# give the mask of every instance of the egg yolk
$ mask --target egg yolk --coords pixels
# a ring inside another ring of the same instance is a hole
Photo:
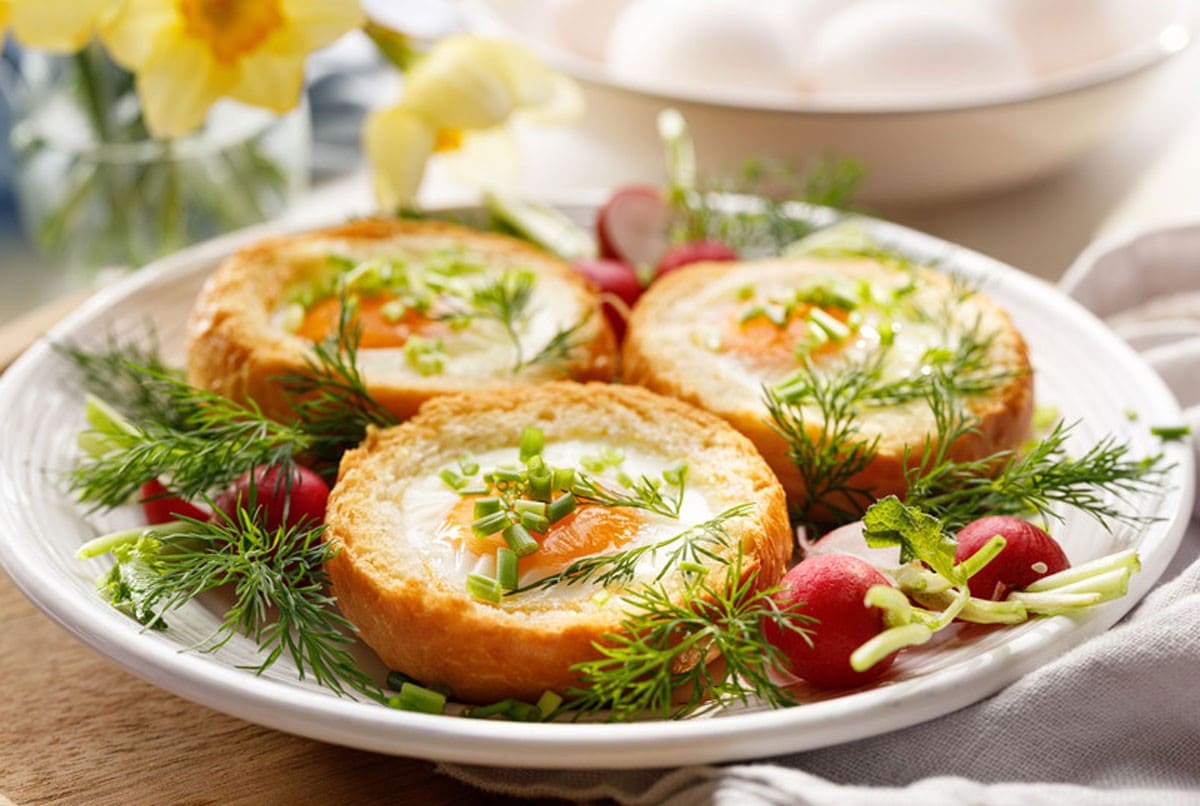
[[[814,341],[813,326],[807,317],[813,305],[797,304],[782,327],[764,315],[758,315],[741,322],[739,315],[732,315],[726,320],[721,342],[723,350],[763,365],[789,367],[795,366],[800,345],[813,345],[802,352],[810,356],[832,353],[842,349],[843,343],[832,339]],[[848,321],[848,312],[840,308],[832,307],[821,310],[844,324]]]
[[[540,545],[539,550],[518,560],[521,573],[536,571],[546,575],[560,571],[572,562],[580,558],[619,550],[633,540],[643,522],[641,514],[635,509],[582,504],[566,516],[551,524],[545,533],[530,532]],[[471,525],[474,520],[474,497],[467,496],[456,503],[441,524],[439,535],[463,547],[476,556],[490,555],[506,544],[500,532],[481,539],[472,532]]]
[[[360,347],[369,349],[403,347],[413,335],[429,336],[444,334],[447,330],[446,325],[413,308],[406,308],[399,317],[384,316],[383,308],[392,300],[387,295],[359,297],[356,304],[353,320],[360,329]],[[341,306],[339,297],[326,297],[312,305],[307,311],[297,334],[317,343],[336,334],[341,313]]]

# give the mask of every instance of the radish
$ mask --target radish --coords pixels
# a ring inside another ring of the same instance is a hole
[[[1071,566],[1060,545],[1045,531],[1026,521],[1010,516],[989,516],[974,521],[961,529],[957,535],[956,561],[961,562],[972,556],[993,537],[999,535],[1007,542],[1001,552],[968,580],[970,591],[973,597],[998,601],[1004,599],[1011,590],[1022,590],[1040,578],[1065,570]]]
[[[329,488],[323,479],[312,470],[296,464],[289,484],[278,466],[260,466],[243,474],[218,496],[215,502],[216,508],[235,523],[238,509],[261,509],[262,524],[269,532],[284,526],[290,528],[303,525],[314,526],[324,521]]]
[[[893,663],[896,652],[891,653],[865,671],[859,672],[851,668],[850,657],[857,648],[887,629],[884,610],[865,604],[866,593],[874,585],[892,586],[888,579],[864,561],[851,556],[830,554],[805,559],[790,570],[780,582],[781,591],[775,597],[780,608],[798,607],[796,611],[819,621],[808,628],[811,632],[807,637],[768,621],[764,623],[764,632],[767,639],[785,654],[792,674],[816,685],[841,688],[858,686],[879,678]]]
[[[719,241],[711,239],[704,239],[675,245],[666,251],[658,262],[656,276],[661,276],[684,266],[699,262],[714,261],[731,261],[739,259],[737,253],[727,245]]]
[[[642,293],[643,287],[633,267],[619,260],[600,258],[598,259],[582,259],[574,262],[574,268],[583,275],[603,294],[611,295],[620,300],[620,305],[606,299],[603,304],[603,310],[619,341],[625,333],[628,311],[636,302]]]
[[[184,517],[202,521],[208,519],[209,513],[181,498],[172,495],[168,489],[156,478],[142,484],[140,490],[140,501],[146,521],[152,525],[167,523]]]
[[[668,247],[667,232],[669,221],[669,211],[659,188],[648,185],[628,185],[615,191],[600,209],[597,218],[597,235],[601,257],[620,260],[632,266],[655,266]]]

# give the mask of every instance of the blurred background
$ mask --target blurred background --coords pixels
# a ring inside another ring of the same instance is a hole
[[[533,117],[512,122],[510,151],[493,151],[490,158],[512,192],[553,201],[631,181],[661,182],[665,168],[654,116],[665,106],[678,108],[689,122],[702,172],[735,178],[748,158],[769,158],[808,168],[820,160],[853,160],[863,171],[860,208],[965,245],[1047,279],[1056,279],[1096,236],[1200,218],[1200,49],[1189,45],[1200,13],[1197,0],[736,0],[383,0],[364,4],[375,30],[353,30],[305,59],[303,102],[282,114],[218,101],[200,131],[163,143],[141,126],[131,76],[92,44],[73,55],[55,55],[10,39],[0,66],[0,325],[192,241],[265,220],[304,223],[334,222],[376,210],[379,200],[361,145],[367,114],[394,103],[405,83],[400,68],[436,40],[464,31],[513,40],[574,81],[584,105],[569,122],[541,126]],[[422,205],[471,202],[480,186],[435,159],[429,165],[416,200]],[[389,52],[379,30],[391,31],[404,53]],[[772,189],[783,196],[798,191],[783,181]]]

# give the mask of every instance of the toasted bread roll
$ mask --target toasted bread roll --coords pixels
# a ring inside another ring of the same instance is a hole
[[[476,388],[501,388],[559,379],[609,380],[615,370],[615,341],[592,288],[566,263],[523,242],[444,223],[389,220],[365,220],[338,227],[270,239],[240,251],[219,268],[204,287],[189,323],[188,382],[241,402],[253,400],[269,415],[286,420],[294,416],[291,399],[279,377],[304,372],[315,343],[337,336],[342,299],[349,300],[361,338],[358,363],[372,396],[401,419],[410,416],[430,397]]]
[[[578,559],[656,544],[703,524],[722,523],[724,545],[704,544],[730,562],[743,547],[742,571],[759,587],[774,584],[784,571],[793,546],[782,488],[749,441],[716,417],[637,387],[559,382],[507,391],[475,392],[431,400],[405,425],[371,432],[362,446],[345,454],[328,507],[326,538],[340,550],[326,565],[340,609],[385,663],[431,685],[447,685],[462,701],[483,702],[510,696],[535,701],[546,689],[561,691],[580,682],[570,666],[599,656],[592,644],[621,629],[624,595],[658,576],[676,596],[684,599],[684,573],[667,550],[642,554],[630,579],[552,584],[504,596],[497,604],[479,599],[468,590],[470,574],[496,579],[498,548],[507,545],[500,534],[475,534],[471,524],[487,506],[476,501],[507,493],[506,512],[525,488],[489,476],[497,467],[525,471],[537,466],[573,470],[577,508],[532,535],[539,547],[519,560],[519,587],[551,580]],[[599,505],[581,491],[585,481],[627,496],[645,477],[659,489],[669,511],[678,497],[678,516],[630,506]],[[520,459],[519,446],[528,427],[540,429],[545,443],[535,458]],[[714,581],[731,566],[701,556]],[[559,478],[549,499],[561,499],[566,482]],[[726,510],[746,504],[736,517]],[[687,464],[681,481],[679,460]]]
[[[976,459],[1019,446],[1028,435],[1033,407],[1033,382],[1025,342],[1005,311],[984,296],[932,270],[871,260],[797,258],[696,265],[669,275],[654,284],[634,308],[622,356],[625,380],[689,402],[722,417],[753,441],[781,480],[792,504],[809,516],[825,520],[833,511],[860,512],[873,498],[904,493],[905,452],[916,463],[936,426],[926,400],[892,401],[882,394],[855,402],[850,440],[878,441],[876,457],[844,483],[842,493],[809,492],[805,480],[814,469],[798,467],[765,404],[765,388],[794,391],[814,379],[844,379],[853,367],[874,374],[874,390],[946,370],[952,383],[977,387],[964,394],[968,410],[978,421],[976,431],[957,440],[949,452],[955,460]],[[800,410],[804,429],[815,442],[821,439],[823,415],[810,399]]]

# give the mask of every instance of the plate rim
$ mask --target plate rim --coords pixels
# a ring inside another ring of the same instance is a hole
[[[1154,554],[1131,582],[1129,595],[1090,612],[1080,623],[1061,616],[1028,623],[1024,631],[995,650],[923,676],[792,708],[680,721],[657,720],[624,724],[560,723],[527,724],[401,712],[299,688],[244,672],[205,654],[182,651],[165,640],[150,640],[125,616],[74,589],[55,588],[56,575],[21,556],[19,538],[0,528],[0,563],[21,592],[45,614],[85,644],[150,683],[192,701],[267,727],[360,749],[462,763],[541,768],[644,768],[767,757],[833,745],[929,721],[989,696],[1056,655],[1110,628],[1152,588],[1176,551],[1188,523],[1193,493],[1194,465],[1191,451],[1173,451],[1178,486],[1165,490],[1161,505],[1174,507],[1154,546]],[[322,224],[307,221],[262,224],[183,249],[104,289],[42,337],[0,377],[0,412],[6,409],[21,383],[52,355],[50,343],[89,324],[143,288],[198,273],[238,247],[263,237],[308,229]],[[1008,284],[1033,290],[1041,280],[974,251],[897,224],[861,216],[867,231],[921,255],[949,257]],[[1054,295],[1054,308],[1096,340],[1096,349],[1120,354],[1123,368],[1137,372],[1133,381],[1154,390],[1148,397],[1180,410],[1165,382],[1129,347],[1079,304],[1047,285]],[[594,207],[603,190],[549,197],[549,202],[563,206]],[[979,665],[991,665],[985,685],[967,685]],[[0,464],[0,497],[7,496],[12,481],[7,466]],[[845,719],[847,698],[854,698],[849,719]],[[8,516],[0,511],[0,527],[6,527]],[[326,225],[346,219],[330,215]],[[505,750],[520,746],[520,756]]]

